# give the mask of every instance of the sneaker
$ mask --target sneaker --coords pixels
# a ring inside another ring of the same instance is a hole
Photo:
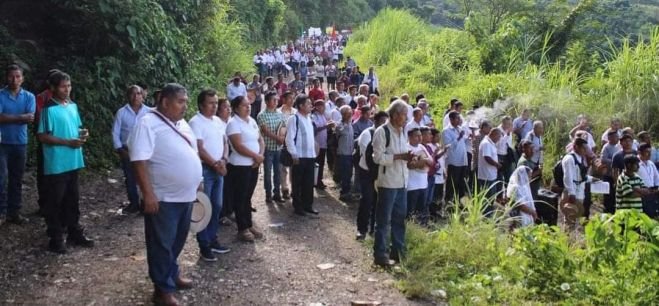
[[[122,209],[122,213],[127,214],[134,214],[140,212],[140,210],[139,206],[135,205],[129,205]]]
[[[62,240],[56,240],[52,239],[49,241],[48,250],[50,251],[57,254],[66,254],[67,252],[66,246]]]
[[[273,204],[273,200],[272,197],[270,197],[266,196],[265,202],[268,204]]]
[[[213,253],[211,248],[201,248],[200,251],[200,256],[203,261],[210,262],[215,262],[218,260]]]
[[[249,228],[238,233],[238,239],[245,242],[254,242],[255,238],[251,231],[250,232]]]
[[[366,234],[364,233],[358,232],[356,235],[356,239],[357,241],[361,241],[365,240],[366,236]]]
[[[16,214],[11,214],[7,216],[6,220],[8,223],[12,223],[18,225],[22,225],[30,221],[28,219],[20,214],[21,213],[14,213]]]
[[[262,239],[264,236],[263,232],[259,230],[259,229],[254,226],[248,229],[253,235],[255,239]]]
[[[213,253],[224,254],[225,254],[231,251],[231,249],[227,247],[221,245],[217,242],[216,241],[212,243],[211,242],[210,248]]]

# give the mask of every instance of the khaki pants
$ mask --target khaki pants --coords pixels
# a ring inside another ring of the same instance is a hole
[[[563,218],[564,223],[568,231],[574,231],[578,223],[578,219],[583,216],[584,210],[583,202],[583,198],[579,198],[577,194],[576,202],[572,203],[568,202],[569,195],[564,191],[559,205]]]

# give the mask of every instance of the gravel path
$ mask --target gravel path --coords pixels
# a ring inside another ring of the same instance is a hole
[[[254,204],[258,210],[255,216],[256,224],[266,232],[266,240],[251,244],[239,242],[235,239],[235,227],[221,226],[221,240],[233,250],[229,254],[219,255],[219,262],[207,263],[199,260],[198,249],[194,237],[190,236],[179,260],[183,273],[195,280],[195,288],[178,294],[179,299],[190,305],[347,305],[356,300],[379,301],[386,305],[417,305],[421,302],[407,300],[396,288],[391,275],[373,267],[369,249],[354,240],[356,204],[345,205],[337,200],[338,196],[333,188],[316,193],[315,206],[321,213],[317,218],[293,216],[290,203],[268,206],[263,202],[264,194],[260,180],[254,198]],[[92,249],[71,249],[68,255],[56,256],[46,251],[45,225],[41,219],[32,216],[28,225],[20,226],[5,223],[0,230],[0,304],[47,305],[149,305],[152,287],[147,275],[142,217],[117,215],[118,206],[126,199],[119,172],[115,171],[102,175],[84,175],[81,181],[81,199],[82,221],[98,245]],[[24,211],[34,211],[36,207],[34,179],[26,174]],[[333,264],[332,268],[324,270],[317,268],[318,264]],[[331,179],[325,179],[332,186]]]

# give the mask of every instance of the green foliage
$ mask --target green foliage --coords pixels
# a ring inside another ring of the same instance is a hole
[[[655,29],[651,36],[637,41],[625,40],[619,48],[612,42],[607,52],[609,60],[602,64],[600,53],[588,53],[584,43],[575,40],[555,62],[549,54],[554,36],[550,33],[538,36],[528,30],[523,19],[504,23],[501,28],[482,43],[469,32],[443,28],[435,29],[419,23],[419,19],[404,11],[386,10],[355,33],[346,50],[363,66],[375,65],[380,77],[380,91],[386,96],[423,92],[431,103],[436,122],[441,121],[445,103],[455,96],[471,106],[493,106],[496,101],[506,101],[509,108],[504,110],[513,115],[523,108],[534,109],[534,118],[546,122],[545,150],[545,165],[552,165],[562,153],[577,114],[588,114],[596,132],[604,130],[612,116],[619,117],[636,129],[659,133],[659,126],[654,118],[659,108],[656,102],[659,98],[659,28]],[[497,41],[506,46],[506,51],[492,57],[491,50],[504,49],[492,44]],[[507,67],[499,72],[489,72],[493,59],[498,67]],[[545,167],[547,178],[551,167]]]
[[[556,228],[544,225],[518,229],[511,233],[506,230],[509,219],[502,216],[493,220],[483,217],[482,209],[485,198],[482,193],[477,193],[470,203],[449,218],[447,223],[429,231],[414,224],[409,224],[407,236],[408,254],[402,265],[400,287],[409,296],[431,299],[436,302],[443,301],[458,305],[472,304],[481,305],[490,304],[535,305],[557,304],[576,305],[588,304],[605,305],[650,305],[659,298],[659,289],[654,281],[659,273],[659,223],[636,211],[620,211],[614,216],[602,215],[592,219],[585,228],[585,235],[578,241]]]

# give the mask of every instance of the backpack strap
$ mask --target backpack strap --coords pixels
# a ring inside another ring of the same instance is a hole
[[[385,150],[389,147],[390,143],[390,139],[391,137],[390,133],[391,133],[389,129],[385,124],[383,127],[383,128],[385,132],[385,140],[386,138],[385,146]],[[382,166],[383,168],[383,174],[386,173],[386,166]]]

